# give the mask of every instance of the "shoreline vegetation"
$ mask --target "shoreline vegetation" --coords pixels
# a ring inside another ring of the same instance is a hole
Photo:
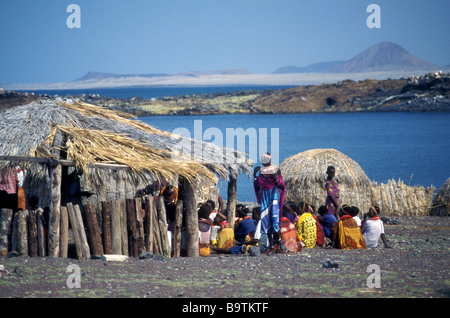
[[[246,90],[235,92],[221,92],[206,94],[177,95],[152,98],[133,97],[124,99],[101,96],[97,94],[70,96],[51,96],[0,90],[0,108],[26,104],[41,97],[46,97],[59,100],[75,100],[115,110],[123,111],[138,116],[172,115],[176,116],[195,115],[250,114],[283,114],[316,113],[367,112],[441,112],[450,110],[449,90],[450,86],[450,73],[435,72],[420,76],[412,76],[408,78],[379,80],[369,79],[359,81],[345,80],[327,84],[301,86],[285,89]]]

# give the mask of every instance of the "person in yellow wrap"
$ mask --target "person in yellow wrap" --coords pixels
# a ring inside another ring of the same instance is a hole
[[[217,235],[217,240],[215,240],[211,241],[211,242],[213,249],[216,248],[222,249],[223,248],[229,248],[235,245],[234,242],[234,231],[230,226],[226,218],[222,213],[218,212],[215,218],[214,219],[214,224],[220,226],[220,228]]]
[[[364,239],[360,228],[354,218],[350,215],[342,208],[340,212],[344,213],[340,219],[337,226],[337,231],[335,241],[335,247],[342,249],[366,249],[366,243]]]
[[[309,206],[307,203],[301,202],[298,207],[299,209],[300,217],[297,219],[295,224],[297,232],[298,238],[304,245],[303,248],[313,248],[316,244],[317,235],[317,231],[316,222],[309,210]]]

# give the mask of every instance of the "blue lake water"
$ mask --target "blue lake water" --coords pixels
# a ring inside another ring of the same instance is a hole
[[[450,113],[345,113],[343,114],[309,114],[243,115],[172,116],[140,117],[139,119],[160,129],[171,132],[178,128],[187,128],[194,139],[194,131],[206,141],[210,141],[203,136],[207,128],[218,128],[224,137],[222,146],[226,146],[227,128],[235,130],[239,128],[246,130],[254,128],[256,132],[266,131],[268,144],[267,149],[270,153],[272,137],[278,133],[279,150],[279,163],[290,156],[306,150],[317,148],[333,148],[347,155],[359,164],[371,180],[384,184],[391,179],[400,179],[407,184],[423,186],[435,186],[438,190],[450,176]],[[241,174],[238,179],[238,201],[255,201],[251,179]],[[226,200],[226,181],[219,181],[220,195]],[[250,141],[246,140],[247,152]]]
[[[149,124],[170,132],[177,128],[187,128],[194,139],[195,122],[201,123],[200,139],[210,141],[202,135],[209,128],[218,128],[226,138],[226,129],[254,129],[260,138],[260,129],[267,131],[268,151],[271,151],[272,130],[278,131],[279,163],[290,156],[309,149],[320,148],[334,148],[344,153],[359,164],[371,180],[385,184],[389,179],[402,180],[407,184],[425,186],[435,186],[438,190],[450,176],[450,113],[345,113],[339,114],[256,115],[172,116],[142,117],[139,119]],[[224,92],[233,92],[252,89],[274,89],[287,88],[291,86],[247,86],[179,87],[163,86],[161,87],[142,87],[108,88],[74,90],[28,91],[37,94],[43,94],[65,96],[69,95],[90,94],[120,98],[128,98],[136,96],[147,98],[176,95]],[[238,201],[255,201],[251,179],[241,175],[238,179]],[[221,197],[226,198],[226,182],[220,180],[219,184]],[[247,139],[245,151],[249,152]],[[258,145],[258,154],[262,151]],[[226,146],[225,138],[222,146]]]

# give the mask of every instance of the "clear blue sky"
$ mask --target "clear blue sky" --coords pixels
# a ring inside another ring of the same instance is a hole
[[[130,0],[1,0],[0,5],[0,83],[37,83],[70,81],[81,77],[90,71],[118,73],[168,73],[245,68],[256,73],[270,73],[280,67],[288,65],[305,66],[317,62],[349,59],[370,46],[383,41],[391,41],[399,44],[414,55],[428,62],[441,66],[450,64],[450,24],[448,16],[450,9],[450,0],[319,0]],[[366,9],[370,3],[377,3],[381,9],[381,29],[369,29],[366,24],[367,14]],[[68,29],[66,21],[71,13],[66,12],[68,5],[74,3],[81,7],[81,28]]]

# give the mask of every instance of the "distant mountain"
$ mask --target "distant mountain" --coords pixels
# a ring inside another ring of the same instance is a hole
[[[98,80],[115,78],[136,77],[158,77],[168,76],[170,75],[161,73],[149,74],[116,74],[112,73],[92,72],[88,72],[86,75],[81,78],[76,80],[77,81],[94,80]]]
[[[392,42],[383,42],[370,47],[345,63],[329,70],[327,72],[336,73],[357,73],[383,71],[405,71],[426,70],[439,69],[439,67],[424,61],[416,57],[411,54],[401,46]]]
[[[143,74],[117,74],[111,73],[93,72],[89,72],[84,76],[74,81],[88,81],[109,79],[126,78],[135,77],[150,78],[159,77],[182,76],[186,76],[195,77],[205,75],[233,75],[254,74],[246,69],[235,69],[233,70],[207,71],[193,71],[174,74],[157,73]]]
[[[271,73],[273,74],[306,73],[358,73],[384,71],[428,71],[441,69],[438,66],[428,63],[414,56],[398,44],[391,42],[383,42],[370,47],[348,61],[336,61],[315,63],[304,67],[300,67],[292,65],[282,67]]]
[[[242,75],[253,74],[252,72],[246,69],[232,69],[230,70],[223,70],[203,71],[191,71],[174,74],[174,76],[189,76],[194,77],[208,75]]]
[[[292,65],[282,67],[271,73],[273,74],[278,74],[301,73],[317,73],[324,72],[332,68],[336,67],[345,63],[347,61],[331,61],[329,62],[321,62],[308,65],[309,66],[300,67]]]

